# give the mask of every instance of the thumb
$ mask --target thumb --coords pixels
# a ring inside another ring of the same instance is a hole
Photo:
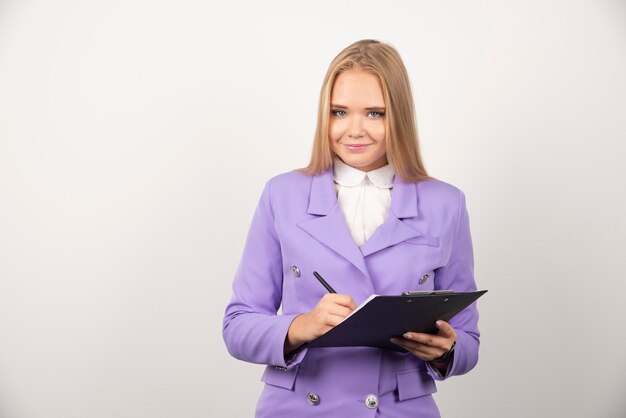
[[[442,320],[438,320],[437,322],[436,320],[436,325],[439,330],[438,335],[444,337],[448,338],[449,337],[455,337],[456,333],[452,326],[451,326],[446,322]]]

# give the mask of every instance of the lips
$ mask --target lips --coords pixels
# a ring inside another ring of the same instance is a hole
[[[372,144],[343,144],[348,150],[355,151],[359,151],[364,149],[371,145]]]

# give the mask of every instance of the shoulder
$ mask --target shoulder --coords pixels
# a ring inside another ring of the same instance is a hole
[[[430,207],[437,210],[452,210],[458,212],[463,211],[466,204],[464,191],[454,185],[438,179],[433,178],[416,183],[419,205]]]
[[[305,173],[300,170],[294,170],[274,176],[266,182],[263,193],[263,197],[275,210],[285,210],[285,208],[294,208],[304,206],[305,208],[308,204],[312,181],[317,176],[312,176]]]
[[[308,195],[310,191],[312,182],[315,177],[307,174],[299,170],[294,170],[273,176],[266,183],[264,193],[273,200],[278,200],[293,199],[300,194],[303,197]]]
[[[457,187],[451,184],[441,180],[434,178],[432,178],[427,180],[416,183],[417,188],[418,192],[425,194],[434,195],[441,197],[442,198],[457,199],[465,194]]]
[[[270,188],[272,192],[275,191],[279,192],[283,190],[288,190],[294,187],[300,188],[304,185],[309,184],[312,180],[313,176],[307,175],[303,171],[299,170],[294,170],[279,174],[269,179],[266,184],[266,188]]]

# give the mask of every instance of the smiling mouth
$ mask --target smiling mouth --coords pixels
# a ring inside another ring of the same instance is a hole
[[[344,146],[350,150],[361,150],[371,145],[372,144],[343,144]]]

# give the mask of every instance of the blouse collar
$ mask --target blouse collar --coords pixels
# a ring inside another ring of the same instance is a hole
[[[376,186],[379,188],[392,188],[395,175],[395,168],[390,164],[368,172],[361,171],[343,162],[343,161],[335,157],[333,164],[334,181],[340,185],[351,187],[359,185],[366,177]]]

